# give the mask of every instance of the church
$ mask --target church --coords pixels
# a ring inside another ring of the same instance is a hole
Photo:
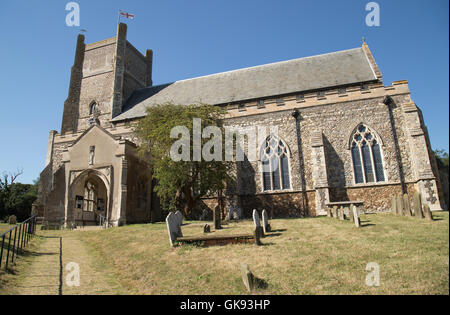
[[[49,226],[64,227],[105,224],[111,226],[164,220],[164,211],[154,190],[157,182],[152,179],[150,166],[136,155],[139,142],[133,133],[134,124],[145,116],[147,107],[162,103],[189,104],[205,103],[225,108],[228,112],[223,124],[243,127],[262,125],[278,127],[277,137],[271,136],[258,145],[263,155],[272,152],[270,159],[277,159],[281,167],[269,172],[260,172],[260,164],[267,160],[263,156],[256,161],[237,161],[236,186],[225,193],[224,215],[232,208],[248,218],[253,209],[266,209],[272,217],[304,217],[325,215],[327,202],[359,200],[364,202],[364,212],[390,211],[392,196],[401,193],[412,196],[417,190],[432,210],[441,210],[446,207],[428,134],[421,111],[411,98],[408,81],[402,80],[385,85],[379,68],[367,44],[352,49],[220,73],[154,86],[152,76],[153,52],[148,49],[144,56],[127,39],[127,24],[119,23],[115,37],[86,45],[83,34],[78,36],[68,95],[64,108],[60,132],[50,130],[45,167],[40,176],[39,195],[33,207]],[[217,197],[203,201],[212,210],[217,204]]]

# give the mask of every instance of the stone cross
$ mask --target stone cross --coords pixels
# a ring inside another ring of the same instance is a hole
[[[433,216],[429,206],[426,204],[424,204],[423,207],[423,213],[426,219],[432,221],[433,221]]]
[[[392,208],[391,210],[392,214],[397,215],[398,215],[397,206],[396,196],[394,195],[392,199]]]
[[[411,212],[410,201],[409,203],[409,198],[408,194],[405,193],[403,196],[404,207],[405,215],[410,216],[412,216]]]
[[[422,207],[421,197],[420,193],[416,192],[414,193],[413,202],[414,212],[416,217],[419,218],[423,218]]]
[[[358,214],[358,210],[356,206],[354,205],[353,204],[351,211],[351,212],[353,215],[355,226],[359,228],[361,225],[360,219]]]
[[[267,211],[264,209],[262,212],[262,217],[263,227],[264,233],[266,233],[270,232],[271,228],[268,219]]]
[[[166,218],[166,223],[168,231],[170,244],[172,246],[174,246],[174,242],[175,242],[177,238],[182,236],[181,231],[181,229],[178,222],[179,222],[177,217],[176,216],[173,212],[170,212],[168,216]]]

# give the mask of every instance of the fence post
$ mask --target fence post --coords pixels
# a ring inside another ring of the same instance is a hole
[[[2,264],[3,255],[3,251],[5,238],[5,235],[3,235],[2,239],[2,243],[0,253],[0,268]]]
[[[12,229],[9,233],[9,239],[8,244],[7,255],[5,265],[5,270],[7,270],[8,266],[9,255],[10,249],[11,239],[12,233]]]
[[[14,236],[13,247],[12,251],[12,255],[11,262],[14,263],[15,254],[16,248],[16,244],[15,246],[16,242],[17,230],[17,225],[14,230],[15,231]]]

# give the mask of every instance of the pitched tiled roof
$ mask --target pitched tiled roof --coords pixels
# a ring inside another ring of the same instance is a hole
[[[296,93],[304,91],[309,91],[378,80],[362,47],[348,50],[269,64],[199,77],[141,89],[134,91],[123,107],[122,113],[114,118],[114,122],[142,117],[146,116],[146,108],[153,105],[171,102],[178,104],[188,104],[203,103],[216,105]]]

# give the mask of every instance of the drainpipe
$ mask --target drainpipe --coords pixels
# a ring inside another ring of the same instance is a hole
[[[304,175],[303,158],[301,146],[300,127],[300,122],[301,118],[300,113],[296,108],[291,114],[293,118],[294,116],[296,128],[296,133],[298,152],[298,158],[300,174],[300,182],[302,193],[302,200],[301,207],[305,212],[307,209],[306,202],[307,198],[306,193],[306,186],[305,184]]]

